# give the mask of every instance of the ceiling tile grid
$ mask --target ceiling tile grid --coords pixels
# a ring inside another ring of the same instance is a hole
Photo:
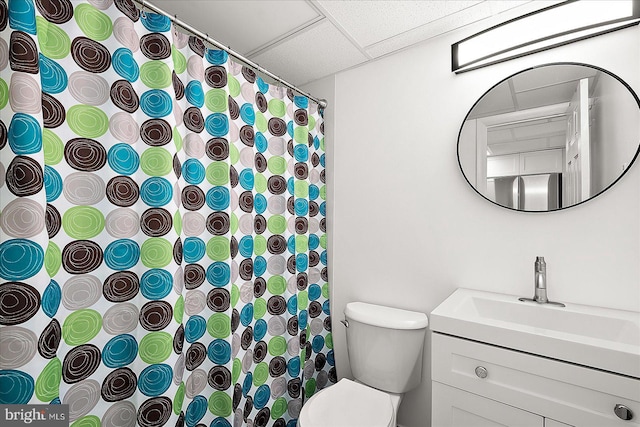
[[[289,38],[250,58],[254,62],[275,74],[297,85],[302,85],[334,73],[335,71],[352,67],[368,60],[366,56],[358,49],[337,29],[328,20],[324,20],[299,33],[294,37]]]
[[[485,20],[486,28],[517,15],[512,10],[522,14],[556,3],[561,0],[327,0],[150,0],[157,6],[230,48],[285,80],[299,86],[411,46],[433,37]],[[511,13],[500,16],[506,10]]]

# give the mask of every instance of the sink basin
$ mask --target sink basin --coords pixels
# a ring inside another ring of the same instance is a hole
[[[430,314],[430,326],[433,331],[470,339],[595,368],[633,377],[640,378],[640,313],[567,303],[562,307],[519,301],[517,296],[459,288]]]

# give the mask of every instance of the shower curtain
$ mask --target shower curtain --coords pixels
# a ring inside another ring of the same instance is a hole
[[[141,12],[131,0],[0,0],[0,404],[69,404],[69,423],[75,427],[238,426],[295,426],[304,399],[336,381],[328,294],[325,215],[325,164],[322,111],[314,101],[266,81],[222,51],[207,48],[200,38],[182,33],[163,15]]]

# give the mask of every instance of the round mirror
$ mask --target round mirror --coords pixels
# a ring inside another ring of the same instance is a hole
[[[596,196],[610,187],[622,176],[635,160],[640,150],[640,100],[630,87],[618,77],[603,69],[585,64],[567,63],[554,63],[525,70],[508,77],[491,88],[474,104],[464,120],[458,138],[458,158],[460,167],[467,181],[480,195],[501,206],[515,210],[535,212],[558,210],[579,204]]]

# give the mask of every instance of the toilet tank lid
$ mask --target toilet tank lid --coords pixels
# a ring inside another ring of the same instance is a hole
[[[346,305],[344,313],[348,320],[352,320],[367,324],[374,326],[392,329],[422,329],[428,327],[428,319],[425,313],[406,310],[372,304],[361,302],[351,302]]]

